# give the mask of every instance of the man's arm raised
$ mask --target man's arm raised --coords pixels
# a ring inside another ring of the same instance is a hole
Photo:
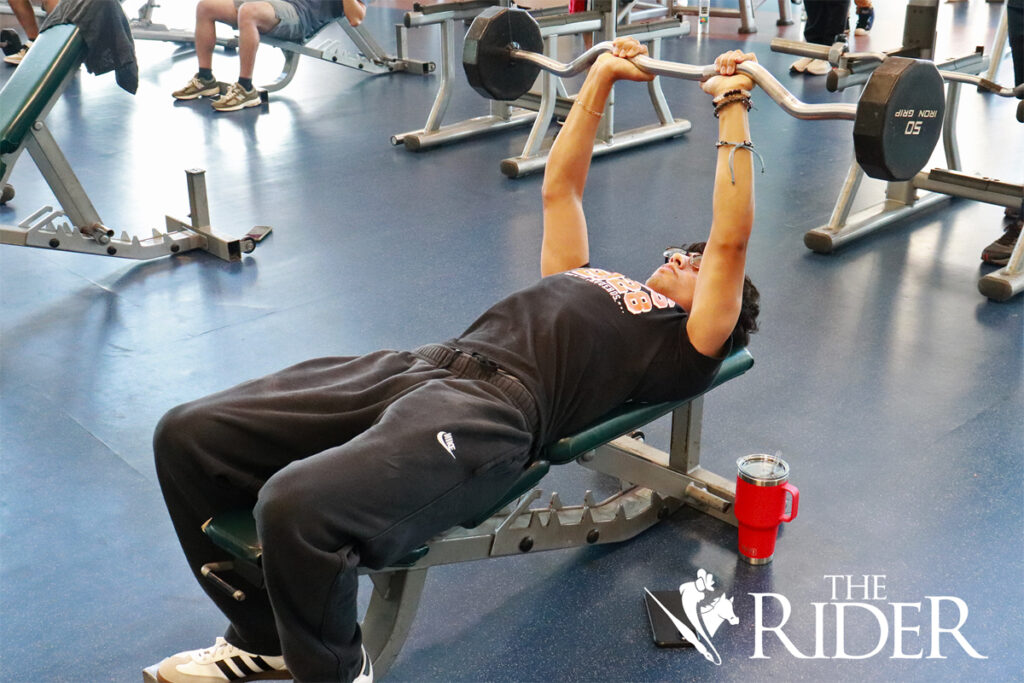
[[[754,210],[753,181],[753,152],[742,145],[751,141],[748,117],[749,93],[753,88],[753,81],[745,75],[736,73],[736,64],[745,61],[757,61],[753,54],[736,50],[719,56],[716,60],[719,75],[702,83],[702,88],[715,97],[716,109],[719,119],[719,143],[716,170],[713,195],[713,213],[711,229],[697,278],[690,314],[687,323],[687,333],[695,349],[708,356],[720,357],[737,323],[741,309],[747,247],[753,224]]]
[[[633,38],[623,37],[615,40],[613,51],[600,56],[592,67],[549,154],[542,190],[544,227],[541,255],[541,274],[545,276],[579,267],[589,262],[589,249],[586,221],[582,204],[582,198],[588,175],[597,130],[612,86],[618,80],[648,81],[654,77],[641,71],[627,59],[640,54],[647,54],[647,49]]]

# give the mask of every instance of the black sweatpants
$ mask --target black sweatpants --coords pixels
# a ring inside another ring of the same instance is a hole
[[[805,0],[805,7],[807,18],[804,28],[804,37],[806,42],[832,46],[838,35],[843,33],[846,27],[850,4],[849,0]]]
[[[447,346],[433,345],[411,352],[383,351],[356,358],[319,358],[170,410],[161,421],[153,438],[157,472],[170,515],[191,569],[230,622],[225,638],[237,647],[259,654],[282,654],[297,681],[349,681],[356,675],[362,658],[356,606],[357,566],[385,567],[431,537],[482,512],[509,490],[531,458],[537,421],[536,403],[519,381]],[[267,590],[238,603],[198,576],[201,565],[229,558],[200,531],[204,521],[225,510],[254,505]]]

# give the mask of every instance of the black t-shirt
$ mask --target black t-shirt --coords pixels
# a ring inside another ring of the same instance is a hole
[[[671,300],[618,273],[592,268],[582,268],[550,276],[500,301],[476,320],[453,344],[463,350],[483,354],[520,379],[537,400],[541,420],[539,445],[547,444],[584,427],[625,401],[654,402],[678,399],[704,390],[711,384],[721,362],[695,351],[685,332],[687,313]]]

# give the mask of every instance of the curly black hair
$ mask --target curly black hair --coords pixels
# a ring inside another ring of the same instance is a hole
[[[748,345],[751,334],[756,333],[758,329],[757,319],[760,311],[760,293],[749,277],[745,275],[743,287],[741,308],[736,326],[731,334],[732,348],[737,349]],[[684,251],[703,254],[707,242],[696,242],[683,246]]]

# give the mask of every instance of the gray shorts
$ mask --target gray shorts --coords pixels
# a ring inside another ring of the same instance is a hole
[[[292,4],[283,0],[234,0],[236,9],[247,2],[252,1],[266,2],[272,6],[279,22],[267,35],[284,40],[299,41],[304,37],[304,32],[296,9]]]

